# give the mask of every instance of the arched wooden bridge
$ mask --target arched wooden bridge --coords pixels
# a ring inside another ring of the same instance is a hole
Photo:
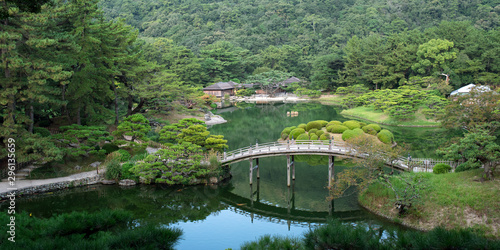
[[[219,161],[222,165],[226,165],[245,160],[250,160],[250,184],[252,183],[253,169],[257,168],[257,178],[259,178],[258,158],[283,155],[287,156],[287,172],[288,186],[290,186],[290,170],[292,167],[292,178],[295,179],[295,169],[293,159],[293,155],[322,155],[329,156],[329,184],[333,176],[333,167],[334,162],[333,157],[337,156],[353,158],[366,158],[370,155],[359,153],[345,142],[340,142],[316,140],[294,140],[290,141],[278,141],[252,145],[227,152],[219,156]],[[410,159],[401,157],[385,164],[398,170],[409,171],[416,170],[408,165]],[[444,162],[430,159],[420,160],[427,166],[431,166],[438,162]],[[253,159],[256,159],[256,166],[253,168]],[[417,161],[420,159],[414,159],[413,162]]]

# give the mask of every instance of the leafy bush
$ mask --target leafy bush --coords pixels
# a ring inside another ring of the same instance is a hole
[[[301,124],[300,124],[296,127],[301,128],[305,130],[306,130],[307,124],[303,123]]]
[[[349,130],[349,128],[345,126],[341,125],[332,125],[327,127],[327,131],[333,133],[340,133],[338,134],[345,132],[343,131]]]
[[[377,124],[370,124],[363,126],[363,128],[367,127],[372,129],[376,131],[377,133],[381,131],[381,127]]]
[[[458,165],[455,170],[455,172],[461,172],[471,170],[474,168],[470,167],[470,165],[462,163],[463,164]]]
[[[382,129],[377,135],[378,139],[382,142],[386,144],[392,144],[394,140],[394,138],[393,134],[389,131],[385,129]]]
[[[310,138],[308,137],[310,136],[304,133],[302,134],[300,134],[297,138],[297,140],[309,140]]]
[[[126,163],[122,165],[121,174],[121,179],[137,179],[137,178],[134,173],[133,173],[129,170],[135,165],[132,163]]]
[[[309,130],[308,133],[310,134],[314,133],[315,134],[318,130],[319,129],[314,129],[316,128]]]
[[[327,133],[322,134],[319,138],[321,140],[330,140],[330,135]]]
[[[357,128],[361,128],[360,123],[357,121],[351,120],[349,121],[345,121],[342,125],[346,126],[347,127],[351,130],[353,130]]]
[[[362,130],[366,133],[372,135],[377,135],[377,131],[373,129],[374,128],[368,126],[364,126],[363,128],[362,126]]]
[[[317,135],[313,133],[314,134],[310,134],[310,139],[313,140],[318,140],[318,136]]]
[[[319,136],[323,135],[323,134],[326,132],[322,130],[318,130],[317,132],[316,130],[316,135]]]
[[[297,128],[293,130],[292,130],[289,135],[290,140],[291,139],[294,138],[292,139],[297,139],[297,137],[301,134],[305,133],[305,130],[302,128]]]
[[[131,156],[129,152],[123,149],[119,149],[118,152],[121,155],[119,159],[120,162],[125,162],[129,160],[130,160]]]
[[[361,128],[367,125],[365,122],[359,122]]]
[[[146,158],[149,154],[150,153],[145,152],[143,153],[139,153],[135,155],[132,157],[131,157],[130,161],[134,162],[142,160]]]
[[[327,127],[333,125],[342,125],[342,122],[338,121],[331,121],[325,126]]]
[[[450,165],[443,163],[437,163],[433,168],[433,173],[436,174],[441,174],[450,172],[452,168],[451,167]]]
[[[317,121],[313,121],[309,122],[306,126],[306,131],[308,131],[314,128],[317,129],[321,129],[322,127],[321,123]]]
[[[51,135],[50,131],[48,129],[41,127],[34,127],[33,129],[33,133],[36,134],[38,134],[43,137],[47,137]]]
[[[113,180],[118,180],[120,177],[122,173],[122,169],[119,162],[115,160],[113,160],[107,164],[106,169],[105,175],[106,179]]]
[[[350,139],[364,134],[363,130],[359,128],[355,128],[354,130],[347,130],[342,133],[342,140],[346,141]]]
[[[284,129],[283,130],[281,133],[281,139],[285,140],[293,129],[295,128],[293,127],[288,127]]]
[[[320,123],[322,127],[325,127],[328,123],[328,121],[322,120],[318,120],[316,121]]]
[[[110,143],[109,143],[102,145],[102,149],[106,151],[106,154],[109,154],[118,150],[119,150],[119,147],[114,144]]]
[[[236,92],[236,96],[250,96],[254,94],[255,94],[255,90],[253,89],[241,89],[237,91]]]

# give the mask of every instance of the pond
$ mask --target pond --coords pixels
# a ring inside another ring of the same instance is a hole
[[[326,157],[296,157],[296,179],[289,188],[286,184],[286,157],[261,158],[259,162],[260,179],[254,179],[254,184],[249,186],[249,161],[231,164],[233,178],[220,186],[170,187],[159,185],[142,185],[133,187],[105,186],[93,186],[77,188],[27,197],[17,200],[18,208],[38,216],[47,217],[53,214],[75,211],[96,211],[106,208],[127,210],[132,212],[138,224],[152,223],[164,226],[181,228],[183,232],[182,240],[176,245],[176,249],[238,249],[243,242],[255,240],[266,234],[296,237],[300,237],[311,228],[326,222],[327,218],[339,218],[347,223],[361,224],[387,231],[394,230],[397,226],[367,212],[358,206],[356,194],[352,193],[335,201],[328,201]],[[285,104],[279,103],[260,105],[242,103],[217,112],[229,122],[211,127],[211,134],[223,134],[228,141],[229,150],[254,144],[256,140],[263,143],[277,140],[283,127],[295,125],[313,120],[350,120],[339,115],[335,107],[312,103]],[[395,132],[396,139],[411,143],[415,140],[413,135],[425,135],[431,138],[439,133],[432,130],[401,129]],[[426,156],[433,156],[433,150],[431,142],[425,145],[416,147],[412,154]],[[335,173],[339,172],[347,166],[338,158],[335,164]],[[293,117],[287,116],[287,111],[297,111],[298,115]],[[3,210],[7,204],[0,204]]]

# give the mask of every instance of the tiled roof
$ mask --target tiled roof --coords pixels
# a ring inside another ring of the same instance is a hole
[[[234,89],[234,88],[236,84],[235,82],[230,81],[228,82],[219,82],[212,85],[208,86],[202,90],[221,90]]]

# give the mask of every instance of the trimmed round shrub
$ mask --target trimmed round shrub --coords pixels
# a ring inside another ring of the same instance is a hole
[[[311,121],[313,122],[309,122],[306,126],[306,131],[308,131],[312,129],[321,129],[322,127],[321,123],[318,121]]]
[[[352,120],[348,121],[347,121],[342,124],[343,125],[347,127],[351,130],[353,130],[357,128],[361,128],[360,123],[356,121]]]
[[[120,149],[119,148],[117,145],[111,143],[107,143],[102,146],[102,149],[106,151],[106,154],[108,154],[116,151]]]
[[[322,120],[318,120],[316,121],[320,123],[322,127],[325,127],[328,123],[328,121]]]
[[[307,132],[310,134],[315,133],[319,130],[315,128],[312,129]]]
[[[362,130],[366,133],[372,135],[377,135],[377,131],[373,129],[374,128],[368,126],[364,126],[363,128],[362,126]]]
[[[318,140],[318,136],[317,135],[313,133],[314,134],[310,134],[310,140]]]
[[[333,125],[342,125],[342,122],[338,121],[331,121],[325,126],[327,127]]]
[[[307,124],[303,123],[301,125],[300,123],[297,127],[297,128],[301,128],[305,130],[306,130]]]
[[[332,125],[328,127],[327,126],[327,131],[333,133],[338,133],[338,134],[342,133],[347,130],[349,130],[349,128],[345,126],[341,125]]]
[[[330,135],[327,133],[323,134],[319,137],[319,140],[330,140]]]
[[[124,162],[130,160],[131,156],[129,152],[123,149],[119,149],[118,152],[121,155],[119,159],[120,162]]]
[[[364,134],[363,130],[359,128],[355,128],[354,130],[347,130],[342,133],[342,140],[346,141],[350,139]]]
[[[377,135],[378,139],[382,142],[386,144],[390,144],[394,141],[394,137],[393,134],[389,131],[385,129],[382,129]]]
[[[308,137],[310,136],[304,133],[302,134],[300,134],[297,138],[297,140],[309,140],[310,138]]]
[[[359,122],[361,128],[367,125],[367,123],[363,122]]]
[[[441,174],[450,172],[452,168],[451,167],[450,165],[443,163],[437,163],[433,168],[433,173],[436,174]]]
[[[291,139],[294,138],[292,139],[297,139],[299,135],[306,133],[304,132],[306,131],[302,128],[297,128],[293,130],[292,130],[289,135],[290,140]]]
[[[369,127],[375,130],[377,133],[381,131],[381,127],[377,124],[369,124],[367,125],[362,127]]]
[[[281,133],[281,139],[286,140],[284,139],[288,138],[288,136],[290,133],[295,127],[288,127],[284,129]]]
[[[319,130],[315,132],[318,137],[325,133],[325,131],[321,130]]]
[[[34,127],[33,129],[33,133],[36,134],[38,134],[43,137],[47,137],[51,135],[50,131],[48,129],[41,127]]]

